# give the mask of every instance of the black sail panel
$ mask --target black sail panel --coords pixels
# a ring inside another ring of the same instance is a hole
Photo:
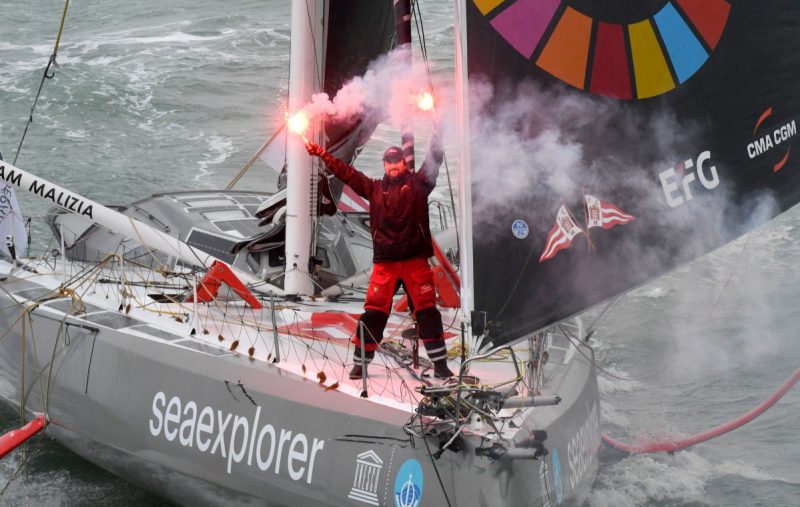
[[[392,0],[372,0],[368,2],[357,0],[336,0],[330,3],[327,24],[326,56],[324,70],[324,84],[323,91],[332,98],[352,78],[363,75],[371,62],[394,47],[395,39],[395,20]],[[378,123],[377,115],[368,115],[363,118],[354,118],[351,122],[343,123],[326,122],[325,131],[329,151],[339,158],[350,162],[355,158],[357,151],[370,137]]]
[[[609,0],[467,0],[467,37],[470,101],[475,310],[486,312],[491,339],[496,343],[512,341],[643,283],[735,239],[800,201],[800,146],[797,134],[800,106],[795,80],[800,73],[800,4],[793,0],[655,0],[622,2]]]
[[[395,44],[395,22],[394,9],[392,0],[374,0],[367,2],[356,0],[336,0],[330,3],[327,22],[325,70],[323,91],[331,98],[350,80],[365,73],[372,61],[391,50]],[[375,114],[366,114],[345,122],[326,122],[324,128],[327,149],[336,157],[349,162],[354,160],[362,147],[370,138],[381,118]],[[328,192],[338,201],[343,191],[344,184],[336,177],[328,180]]]

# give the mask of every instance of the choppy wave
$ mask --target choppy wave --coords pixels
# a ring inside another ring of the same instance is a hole
[[[202,154],[203,158],[197,162],[198,168],[198,172],[193,176],[194,181],[199,181],[204,179],[210,172],[209,166],[221,164],[227,160],[234,151],[234,145],[233,140],[219,136],[210,136],[206,143],[208,150]]]
[[[641,455],[623,459],[616,463],[606,465],[601,469],[598,480],[603,485],[592,490],[589,502],[592,507],[635,507],[645,505],[684,505],[688,504],[715,505],[716,501],[708,498],[707,489],[710,482],[722,478],[729,480],[739,478],[760,482],[775,481],[780,479],[753,465],[740,461],[728,461],[716,462],[694,451],[681,451],[672,456]]]

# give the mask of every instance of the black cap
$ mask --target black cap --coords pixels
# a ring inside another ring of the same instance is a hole
[[[383,161],[391,163],[395,163],[404,160],[404,156],[402,148],[394,146],[387,149],[384,153],[383,157]]]

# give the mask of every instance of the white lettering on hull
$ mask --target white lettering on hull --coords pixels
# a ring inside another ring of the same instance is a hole
[[[183,402],[178,396],[173,396],[168,402],[164,392],[156,392],[152,402],[153,415],[149,420],[149,431],[154,438],[162,436],[165,440],[190,448],[196,445],[196,449],[203,453],[218,454],[227,461],[226,473],[231,474],[235,464],[243,463],[252,468],[254,454],[257,468],[264,472],[271,471],[276,475],[281,475],[282,470],[281,463],[285,463],[283,470],[294,482],[304,479],[309,485],[312,481],[315,461],[318,453],[324,449],[325,441],[317,438],[309,439],[305,434],[285,429],[277,429],[269,423],[259,427],[261,407],[257,407],[252,421],[245,416],[224,412],[207,406],[200,410],[194,401]]]
[[[591,468],[594,461],[596,459],[597,451],[600,445],[600,433],[598,407],[596,403],[592,403],[591,409],[587,404],[587,410],[588,414],[587,418],[569,442],[567,448],[567,452],[570,471],[570,486],[574,490],[581,480]]]

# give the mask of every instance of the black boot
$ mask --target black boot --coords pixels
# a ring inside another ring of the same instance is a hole
[[[359,364],[355,364],[349,373],[349,377],[351,380],[355,380],[360,379],[363,377],[363,367]]]
[[[349,374],[349,378],[353,380],[361,379],[366,372],[367,365],[371,362],[374,357],[375,353],[374,351],[370,352],[370,351],[365,352],[363,360],[362,359],[362,353],[360,347],[355,347],[353,358],[354,365]]]
[[[416,316],[418,324],[419,335],[425,346],[428,357],[434,364],[434,377],[442,379],[446,379],[454,376],[453,372],[448,368],[447,361],[447,350],[445,342],[443,338],[443,330],[440,311],[434,307],[430,307],[417,312]]]
[[[448,367],[446,359],[442,359],[434,362],[434,377],[441,379],[447,379],[453,377],[454,373]]]

